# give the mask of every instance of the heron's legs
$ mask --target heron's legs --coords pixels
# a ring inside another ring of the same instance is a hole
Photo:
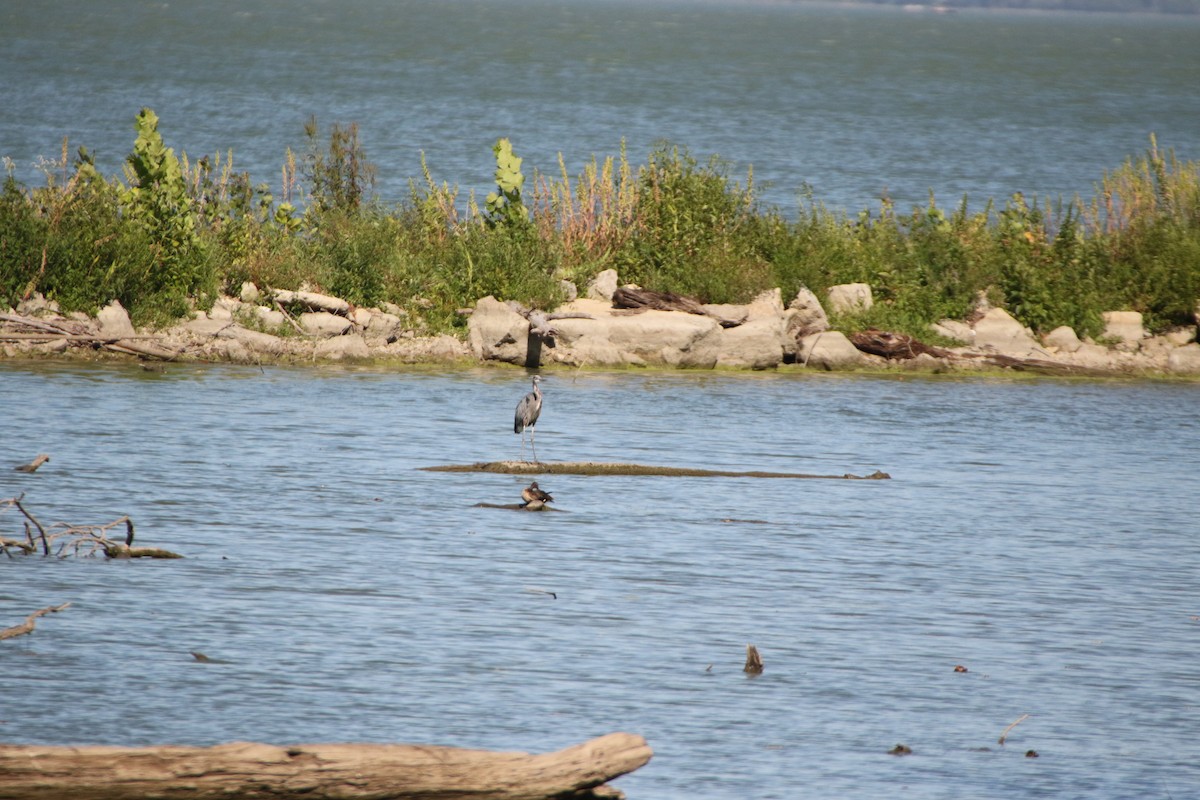
[[[536,426],[529,427],[531,448],[532,450],[534,464],[539,463],[536,453],[535,438],[534,439],[535,430]]]

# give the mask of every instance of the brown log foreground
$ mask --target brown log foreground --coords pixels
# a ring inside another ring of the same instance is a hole
[[[270,798],[276,800],[547,800],[551,798],[576,799],[623,796],[605,782],[643,766],[653,753],[642,737],[626,733],[612,733],[554,753],[533,755],[525,753],[470,750],[449,747],[393,744],[321,744],[284,747],[242,741],[207,748],[171,746],[132,748],[104,746],[73,747],[0,745],[0,798],[7,800],[128,800],[152,798],[187,800]]]
[[[840,475],[773,472],[760,471],[715,470],[696,468],[656,466],[630,463],[501,461],[497,462],[479,462],[472,464],[432,466],[418,468],[424,471],[445,472],[477,472],[522,475],[556,474],[691,477],[728,477],[857,480],[889,480],[891,475],[878,470],[868,475],[857,475],[846,473]]]

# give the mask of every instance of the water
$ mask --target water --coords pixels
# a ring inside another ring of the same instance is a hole
[[[526,170],[558,175],[558,153],[575,175],[591,157],[617,154],[624,139],[633,164],[643,164],[657,140],[687,147],[702,162],[715,153],[730,162],[730,176],[743,182],[751,165],[764,202],[792,213],[806,185],[817,202],[853,213],[875,207],[886,192],[902,210],[927,202],[931,190],[944,207],[968,197],[974,209],[1017,192],[1049,198],[1091,197],[1102,174],[1146,150],[1152,133],[1184,159],[1200,159],[1200,17],[970,12],[949,15],[913,14],[894,9],[825,8],[811,3],[539,0],[214,0],[198,3],[133,0],[56,0],[0,3],[0,155],[11,157],[18,177],[33,185],[44,181],[33,165],[40,156],[57,158],[63,136],[94,151],[103,172],[116,175],[134,140],[133,119],[143,105],[157,110],[166,142],[194,158],[234,150],[235,163],[279,193],[285,148],[304,153],[303,124],[313,114],[324,124],[358,122],[368,157],[379,166],[378,194],[388,203],[404,200],[424,152],[435,179],[484,195],[492,189],[492,143],[510,136]]]
[[[132,366],[5,365],[0,368],[0,466],[47,452],[53,460],[32,477],[0,468],[0,499],[18,495],[43,522],[103,523],[129,513],[143,543],[184,554],[181,561],[0,560],[0,627],[42,606],[71,601],[69,610],[40,620],[36,634],[1,643],[0,664],[12,687],[0,699],[0,741],[35,743],[414,742],[545,752],[619,729],[644,734],[656,753],[649,765],[617,782],[633,800],[836,797],[960,798],[1185,797],[1199,784],[1200,669],[1195,646],[1200,606],[1197,386],[1154,383],[884,379],[788,374],[549,373],[538,442],[542,457],[835,474],[889,471],[892,481],[698,479],[544,476],[564,513],[521,514],[472,506],[517,501],[523,481],[513,476],[425,472],[419,466],[515,458],[519,445],[507,422],[529,381],[519,370],[410,371],[175,366],[158,376]],[[747,642],[761,649],[767,671],[754,679],[740,671]],[[0,513],[0,536],[21,535],[12,509]],[[1022,714],[1030,714],[999,747],[997,737]],[[886,754],[901,741],[916,752],[905,759]],[[222,663],[198,664],[193,649]]]

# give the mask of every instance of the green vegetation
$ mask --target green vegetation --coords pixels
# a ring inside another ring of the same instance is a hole
[[[236,294],[243,281],[292,290],[304,284],[361,305],[398,304],[429,331],[455,331],[465,323],[455,311],[488,294],[545,308],[559,302],[563,278],[582,284],[600,270],[614,266],[623,280],[712,302],[742,302],[776,285],[789,297],[805,285],[820,295],[832,284],[861,281],[872,285],[877,305],[861,318],[841,321],[846,327],[876,326],[927,338],[930,321],[969,316],[980,292],[1037,331],[1069,324],[1081,334],[1098,334],[1101,310],[1140,310],[1153,330],[1189,322],[1200,293],[1200,167],[1159,150],[1152,137],[1148,151],[1101,178],[1092,200],[1043,201],[1018,195],[971,212],[966,203],[945,210],[934,201],[904,213],[885,198],[877,209],[850,215],[832,211],[807,196],[794,220],[758,203],[751,174],[740,184],[717,157],[701,163],[679,147],[661,144],[642,167],[631,166],[626,153],[590,162],[574,177],[560,159],[557,176],[525,175],[508,139],[495,143],[496,186],[482,209],[456,187],[436,183],[424,161],[405,201],[390,209],[371,196],[375,171],[353,126],[333,126],[325,147],[315,119],[306,128],[308,152],[298,160],[289,150],[283,167],[280,199],[233,169],[232,153],[191,162],[164,145],[154,112],[145,109],[136,117],[136,137],[122,180],[100,176],[86,149],[69,161],[64,141],[61,158],[45,168],[46,185],[30,189],[9,175],[0,190],[0,306],[13,305],[39,290],[67,311],[93,311],[115,298],[141,323],[164,323],[210,304],[220,291]]]

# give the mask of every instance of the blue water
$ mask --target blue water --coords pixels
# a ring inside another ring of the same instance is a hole
[[[0,365],[0,467],[46,451],[53,459],[32,476],[0,468],[0,499],[16,496],[44,523],[102,524],[130,514],[141,544],[179,551],[184,560],[119,562],[0,557],[0,626],[15,624],[34,608],[71,601],[66,612],[42,618],[34,635],[0,642],[0,667],[19,688],[0,696],[0,740],[25,743],[410,742],[545,752],[619,729],[644,735],[656,753],[649,765],[615,782],[632,800],[706,798],[1188,797],[1199,783],[1200,665],[1195,652],[1200,600],[1197,386],[1153,383],[855,378],[782,372],[768,375],[548,372],[537,446],[543,460],[595,460],[841,475],[888,471],[891,481],[540,476],[562,513],[522,514],[474,505],[516,502],[526,481],[513,476],[427,472],[421,466],[517,458],[520,446],[508,423],[529,379],[519,370],[411,371],[171,366],[164,376],[131,367],[9,363]],[[758,646],[767,670],[753,679],[741,672],[746,643]],[[16,510],[0,510],[0,536],[23,536]],[[1023,714],[1030,715],[998,746],[1000,732]],[[886,752],[899,742],[915,750],[901,759]]]
[[[35,162],[59,157],[63,137],[94,152],[103,172],[116,175],[134,140],[133,119],[143,105],[156,109],[166,142],[192,157],[234,152],[234,163],[282,195],[280,172],[287,147],[304,156],[303,123],[314,114],[323,125],[358,123],[367,155],[378,167],[377,193],[387,204],[405,200],[424,153],[433,176],[481,197],[492,189],[492,143],[509,136],[527,171],[557,176],[560,152],[569,173],[578,174],[592,156],[616,155],[625,140],[632,164],[642,164],[661,139],[685,147],[702,162],[720,155],[734,180],[746,182],[750,168],[764,204],[794,213],[800,196],[855,214],[890,196],[903,212],[934,195],[944,208],[967,198],[974,210],[1018,192],[1049,199],[1091,196],[1103,174],[1148,149],[1150,135],[1185,159],[1200,159],[1200,17],[972,12],[947,15],[905,13],[898,9],[826,7],[806,2],[510,0],[213,0],[197,3],[139,0],[59,0],[0,3],[0,150],[20,179],[39,186],[44,180]]]

